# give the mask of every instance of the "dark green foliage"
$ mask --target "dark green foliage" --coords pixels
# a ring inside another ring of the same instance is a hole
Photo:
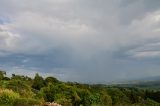
[[[83,90],[79,90],[78,93],[81,99],[80,104],[82,104],[84,106],[90,106],[91,105],[90,101],[90,97],[91,93],[86,89],[81,89]]]
[[[45,85],[48,85],[49,83],[56,84],[54,83],[59,83],[59,82],[56,78],[52,77],[48,77],[46,78],[45,79]]]
[[[43,86],[44,88],[44,79],[40,76],[39,76],[38,72],[35,76],[35,78],[34,78],[32,87],[35,89],[40,90]]]
[[[73,87],[71,90],[71,94],[72,104],[75,106],[79,106],[81,99],[78,94],[76,90],[77,89]]]
[[[129,99],[120,89],[116,88],[110,88],[112,89],[108,89],[108,92],[110,96],[111,94],[112,102],[113,105],[118,104],[125,104],[129,103]]]
[[[52,85],[54,84],[48,84],[48,86],[43,88],[42,90],[41,88],[41,91],[45,101],[49,102],[53,102],[55,97],[56,92],[57,94],[58,88],[59,87]]]
[[[3,77],[2,81],[3,80],[9,81],[11,79],[7,77]]]
[[[146,91],[145,94],[146,92],[146,97],[147,97],[160,103],[160,91],[155,91],[151,90],[153,91]]]
[[[1,71],[0,72],[0,80],[1,80],[5,77],[6,73],[7,72]]]
[[[112,100],[110,95],[108,95],[108,93],[104,91],[102,91],[100,92],[101,98],[101,103],[102,103],[106,106],[111,106],[112,104]]]
[[[147,99],[145,102],[146,105],[149,106],[160,106],[160,103],[154,101],[150,99]]]
[[[19,80],[24,81],[25,80],[25,76],[18,75],[12,74],[12,75],[11,79],[15,80]]]
[[[6,88],[11,89],[16,92],[18,93],[23,97],[32,97],[33,95],[32,90],[31,92],[31,87],[24,82],[25,81],[17,80],[12,80],[7,83],[6,84]]]
[[[56,78],[52,77],[48,77],[44,79],[40,76],[37,73],[34,78],[35,79],[32,79],[26,76],[13,74],[11,78],[5,77],[5,73],[1,71],[0,78],[1,76],[0,85],[0,106],[26,106],[43,105],[43,103],[48,102],[56,102],[62,105],[63,106],[160,106],[160,90],[149,90],[139,89],[131,87],[123,87],[117,86],[111,87],[104,85],[100,84],[96,85],[82,84],[75,82],[68,82],[66,83],[58,81]]]
[[[100,98],[100,94],[97,93],[93,94],[95,93],[91,94],[89,98],[90,102],[90,104],[99,104],[101,102]]]

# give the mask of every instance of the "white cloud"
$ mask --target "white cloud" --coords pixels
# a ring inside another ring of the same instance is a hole
[[[3,54],[3,51],[5,53],[14,51],[14,48],[15,50],[18,43],[19,37],[17,34],[13,34],[13,33],[8,31],[7,27],[3,25],[0,25],[0,46],[1,54]]]
[[[131,56],[138,59],[147,58],[153,58],[160,57],[160,51],[144,51],[140,52],[137,52],[133,55]]]

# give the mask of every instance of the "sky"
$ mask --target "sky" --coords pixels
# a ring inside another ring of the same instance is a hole
[[[7,71],[8,74],[16,73],[17,74],[24,74],[33,77],[37,72],[44,76],[54,76],[60,80],[65,81],[87,82],[104,83],[102,82],[114,81],[124,79],[133,79],[160,75],[160,5],[160,0],[0,0],[0,69]]]

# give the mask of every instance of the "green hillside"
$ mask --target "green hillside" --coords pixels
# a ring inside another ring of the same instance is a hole
[[[0,71],[0,106],[35,106],[33,105],[42,106],[47,102],[53,102],[53,101],[62,105],[63,106],[160,106],[160,90],[150,90],[140,89],[132,87],[109,86],[103,85],[98,85],[82,84],[74,82],[62,82],[51,76],[44,78],[37,73],[33,79],[27,76],[18,75],[12,74],[11,78],[7,77],[6,78],[6,73],[2,71]]]

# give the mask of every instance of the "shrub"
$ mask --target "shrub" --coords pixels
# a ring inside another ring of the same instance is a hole
[[[10,81],[6,84],[6,88],[9,89],[11,89],[15,92],[19,93],[21,97],[28,98],[30,98],[34,96],[34,94],[31,90],[30,86],[28,85],[26,85],[28,84],[23,81],[19,80],[12,80]]]
[[[35,99],[29,98],[30,99],[26,98],[19,98],[17,99],[16,99],[13,105],[14,106],[28,106],[41,105],[41,102]]]
[[[74,106],[72,104],[72,100],[70,99],[62,98],[55,101],[56,102],[62,105],[63,106]]]
[[[16,99],[19,98],[19,94],[16,93],[11,90],[5,89],[0,89],[0,105],[7,106],[12,106]]]
[[[148,98],[147,99],[145,104],[148,106],[160,106],[160,103],[157,102]]]

